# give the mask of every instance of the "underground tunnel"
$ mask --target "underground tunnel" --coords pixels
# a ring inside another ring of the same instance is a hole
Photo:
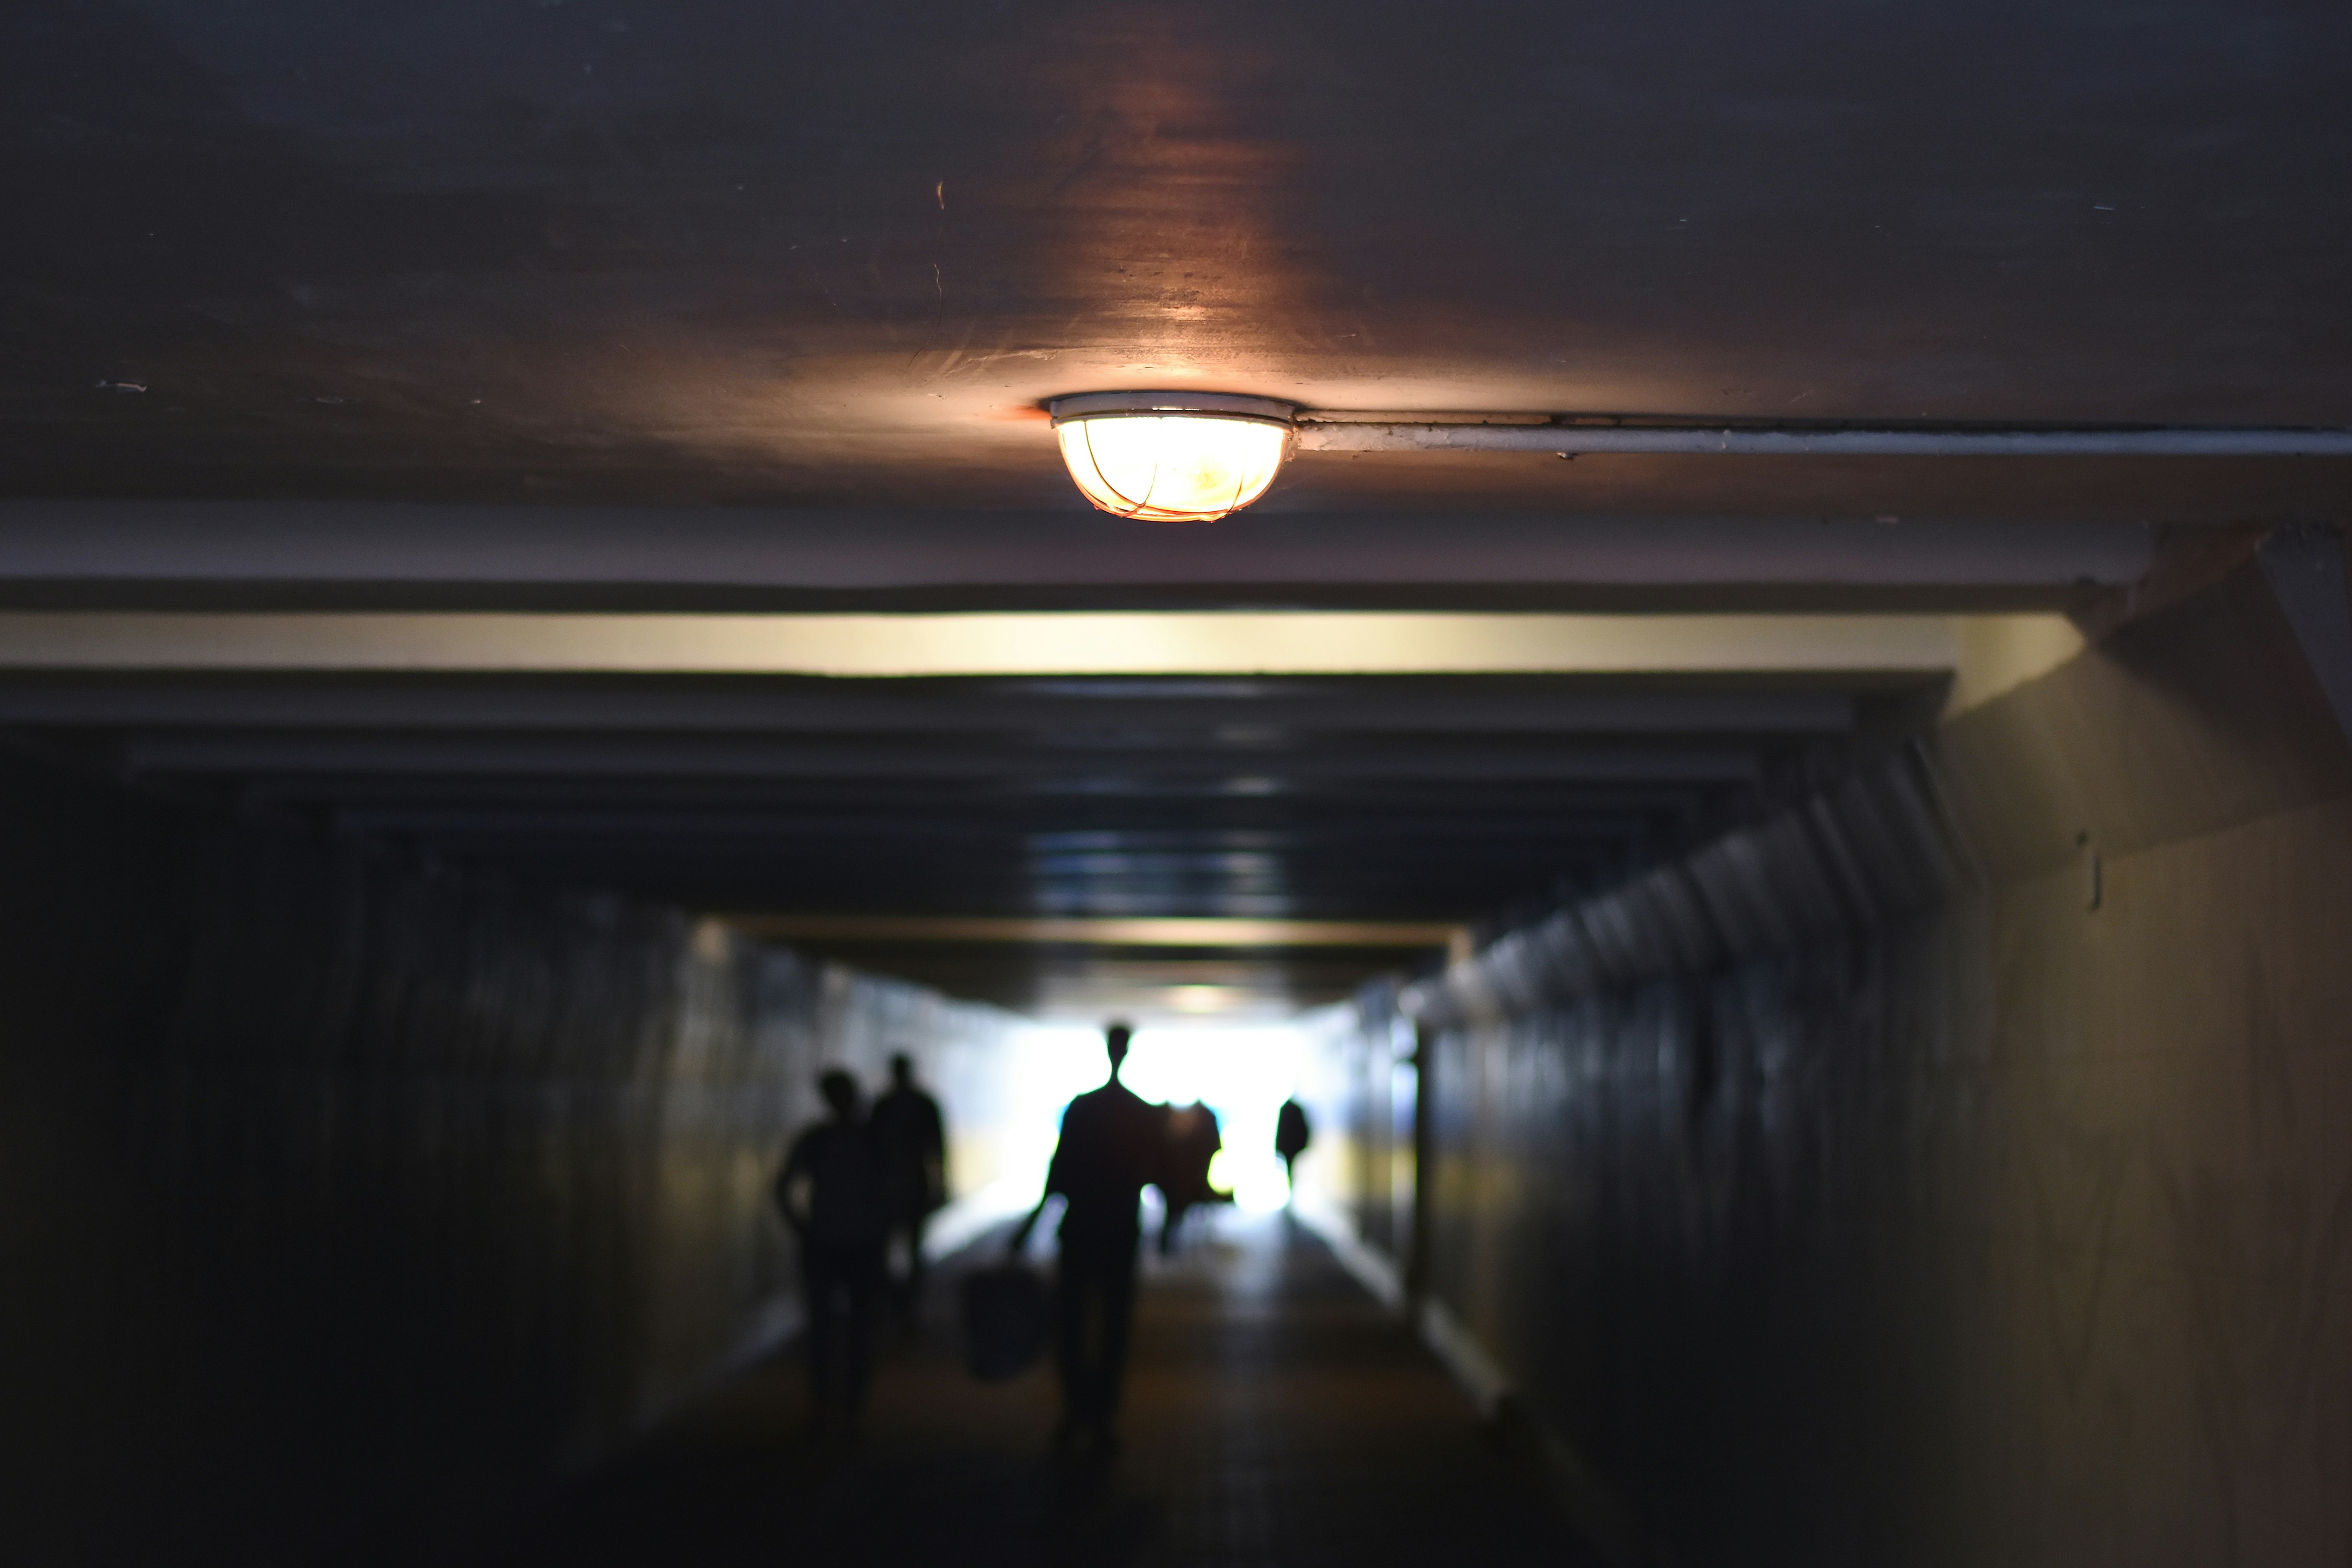
[[[1357,1565],[2341,1564],[2352,1552],[2352,22],[2318,5],[1892,8],[1244,6],[1232,2],[407,0],[383,7],[28,0],[0,26],[0,1550],[21,1563]]]

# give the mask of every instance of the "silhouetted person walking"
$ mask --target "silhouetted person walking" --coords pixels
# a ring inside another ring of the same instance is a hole
[[[1196,1205],[1226,1200],[1228,1194],[1220,1194],[1210,1184],[1210,1166],[1222,1147],[1222,1136],[1215,1112],[1198,1100],[1189,1106],[1173,1108],[1167,1114],[1167,1175],[1160,1184],[1166,1206],[1159,1244],[1162,1256],[1170,1255],[1188,1210]]]
[[[1284,1162],[1292,1200],[1296,1195],[1296,1161],[1311,1143],[1311,1127],[1306,1110],[1294,1099],[1286,1099],[1278,1112],[1275,1141],[1276,1152]]]
[[[833,1116],[800,1134],[777,1178],[774,1194],[782,1215],[799,1237],[808,1317],[806,1332],[811,1385],[820,1424],[834,1419],[853,1429],[863,1403],[869,1370],[871,1322],[876,1294],[881,1283],[887,1226],[887,1167],[880,1142],[861,1117],[856,1081],[845,1070],[824,1071],[818,1083]]]
[[[1139,1208],[1141,1188],[1158,1181],[1166,1148],[1166,1110],[1141,1100],[1118,1080],[1132,1033],[1127,1024],[1113,1023],[1105,1029],[1111,1075],[1104,1086],[1076,1097],[1066,1110],[1042,1201],[1017,1227],[1011,1247],[1018,1254],[1053,1195],[1066,1201],[1059,1229],[1058,1354],[1066,1412],[1055,1437],[1058,1447],[1089,1438],[1103,1454],[1117,1451],[1115,1426],[1131,1324],[1140,1227]]]
[[[923,1241],[928,1217],[945,1203],[944,1138],[943,1120],[937,1101],[914,1083],[912,1059],[902,1052],[890,1058],[892,1088],[877,1100],[868,1121],[882,1149],[888,1180],[889,1241],[905,1238],[908,1258],[905,1279],[891,1281],[895,1302],[901,1313],[911,1313],[921,1294],[925,1275]]]

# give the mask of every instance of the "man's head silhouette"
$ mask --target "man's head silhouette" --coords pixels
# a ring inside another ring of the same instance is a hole
[[[845,1121],[853,1118],[857,1106],[858,1091],[856,1079],[845,1069],[834,1068],[822,1073],[819,1079],[820,1092],[835,1115]]]
[[[1129,1044],[1133,1031],[1129,1025],[1122,1021],[1113,1021],[1106,1026],[1105,1032],[1106,1045],[1111,1066],[1111,1077],[1117,1078],[1129,1053]]]
[[[892,1079],[896,1086],[902,1089],[911,1086],[913,1076],[913,1065],[909,1056],[902,1052],[892,1056],[889,1060],[889,1068]]]

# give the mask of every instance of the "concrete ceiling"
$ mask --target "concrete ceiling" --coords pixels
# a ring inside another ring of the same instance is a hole
[[[2352,307],[2342,281],[2352,226],[2352,16],[2330,4],[1582,5],[867,0],[842,6],[739,0],[454,0],[328,7],[299,0],[25,0],[0,20],[8,342],[0,384],[7,462],[19,492],[1070,508],[1034,405],[1054,393],[1164,384],[1269,394],[1325,406],[1638,412],[1711,416],[2352,424]],[[2179,498],[2165,468],[1899,466],[1866,498],[1844,467],[1332,456],[1300,462],[1274,506],[1918,513],[2034,507],[2208,511],[2330,504],[2342,482],[2298,471]]]
[[[1255,510],[1206,529],[1123,524],[1087,510],[1059,471],[1039,401],[1071,391],[1188,386],[1280,396],[1324,408],[1636,414],[1699,419],[2351,425],[2352,13],[2331,4],[1460,5],[698,0],[424,0],[366,8],[273,0],[21,0],[0,23],[0,614],[1126,611],[1988,612],[2078,609],[2216,531],[2343,516],[2352,464],[2336,459],[1843,459],[1304,453]],[[20,659],[0,672],[0,724],[52,757],[521,874],[795,915],[1260,915],[1452,922],[1556,896],[1933,714],[1937,671],[1299,670],[1150,682],[1084,667],[855,680],[797,670],[230,669],[195,658],[138,667]],[[1265,990],[1324,995],[1397,957],[1374,947],[1128,952],[1153,985],[1193,962]],[[866,943],[840,948],[1018,1002],[1045,960]]]

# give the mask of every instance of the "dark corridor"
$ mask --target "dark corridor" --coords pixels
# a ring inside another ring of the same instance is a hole
[[[1132,1439],[1115,1462],[1050,1455],[1055,1398],[1044,1372],[1004,1385],[974,1384],[956,1363],[950,1314],[934,1309],[917,1338],[887,1355],[866,1432],[853,1445],[813,1436],[798,1364],[771,1362],[687,1414],[605,1472],[545,1498],[489,1560],[520,1564],[859,1563],[891,1568],[952,1563],[1006,1568],[1160,1568],[1181,1564],[1316,1568],[1360,1563],[1465,1563],[1571,1568],[1601,1563],[1545,1498],[1543,1474],[1498,1431],[1481,1428],[1456,1386],[1309,1232],[1278,1216],[1226,1216],[1173,1261],[1150,1269],[1141,1301],[1125,1425]]]

